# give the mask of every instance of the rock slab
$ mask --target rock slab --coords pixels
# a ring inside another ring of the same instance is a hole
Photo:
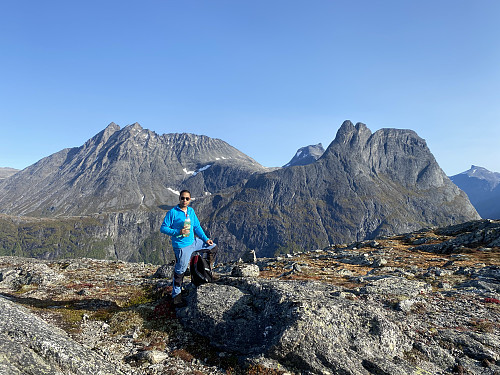
[[[223,350],[270,357],[295,369],[320,374],[411,374],[414,370],[402,361],[405,351],[411,350],[411,341],[404,333],[393,313],[369,303],[361,303],[336,296],[334,287],[314,282],[281,282],[250,279],[235,279],[227,278],[224,285],[208,284],[201,286],[188,296],[189,304],[187,308],[178,310],[178,315],[182,322],[192,326],[196,322],[196,329],[210,337],[212,343]]]
[[[16,375],[21,374],[86,375],[90,374],[101,375],[123,374],[115,366],[94,352],[73,340],[62,330],[49,324],[23,307],[15,304],[0,295],[0,374]]]

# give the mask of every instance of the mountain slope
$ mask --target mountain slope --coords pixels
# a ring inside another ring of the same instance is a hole
[[[451,180],[461,189],[467,194],[471,202],[479,213],[483,218],[496,219],[500,218],[500,173],[490,171],[485,168],[472,165],[470,169],[464,172],[450,177]]]
[[[112,122],[108,127],[79,147],[63,150],[47,157],[0,183],[0,212],[7,214],[40,216],[83,215],[102,212],[142,208],[156,208],[161,205],[172,205],[176,203],[179,189],[192,188],[193,197],[215,192],[239,182],[253,173],[267,171],[264,167],[222,140],[190,134],[169,134],[159,135],[141,127],[138,123],[121,128]]]
[[[382,129],[373,134],[364,124],[359,123],[355,126],[349,121],[345,121],[339,130],[335,139],[317,162],[308,165],[285,168],[268,173],[253,175],[243,186],[207,198],[199,203],[200,211],[204,213],[213,236],[218,236],[231,254],[241,253],[247,249],[254,249],[259,256],[269,256],[277,252],[289,252],[302,248],[320,248],[332,243],[341,243],[372,238],[382,235],[407,232],[427,226],[444,225],[480,218],[464,193],[453,184],[440,168],[423,140],[412,130]]]

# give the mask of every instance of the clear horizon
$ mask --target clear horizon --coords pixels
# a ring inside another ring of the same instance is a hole
[[[307,3],[295,0],[190,1],[180,2],[155,0],[142,3],[114,0],[79,3],[56,0],[42,3],[28,0],[21,2],[8,2],[0,5],[2,89],[0,93],[0,112],[3,116],[0,143],[0,167],[24,168],[64,148],[78,147],[113,121],[121,127],[137,122],[158,134],[187,132],[222,139],[266,167],[277,167],[286,164],[300,147],[320,143],[326,148],[334,138],[343,121],[362,122],[373,132],[381,128],[401,128],[414,130],[426,142],[442,169],[450,176],[467,170],[473,165],[500,172],[500,106],[500,49],[496,40],[500,32],[500,2],[492,0],[478,2],[458,0],[408,2],[399,0],[317,1]]]

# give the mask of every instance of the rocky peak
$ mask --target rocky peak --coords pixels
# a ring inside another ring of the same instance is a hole
[[[111,136],[117,132],[120,131],[120,126],[119,126],[113,122],[111,122],[106,128],[90,139],[85,143],[85,145],[96,144],[102,144],[106,143]]]
[[[288,167],[298,165],[306,165],[314,162],[320,158],[324,154],[324,149],[321,143],[314,145],[310,145],[299,149],[291,160],[285,165],[282,167]]]
[[[433,186],[442,186],[446,176],[437,163],[434,157],[428,148],[425,141],[412,130],[404,129],[383,128],[373,133],[362,123],[358,123],[354,126],[350,121],[346,121],[339,130],[335,139],[325,152],[322,159],[340,160],[344,166],[349,165],[349,173],[373,175],[379,176],[388,174],[393,179],[406,186],[414,187],[418,182],[422,184],[422,188]]]
[[[112,122],[104,129],[105,133],[106,131],[110,131],[115,132],[113,131],[118,131],[120,130],[120,126],[113,122]]]
[[[336,137],[332,143],[343,145],[348,145],[352,148],[358,147],[362,147],[367,141],[371,135],[371,131],[367,128],[365,124],[359,122],[355,125],[349,120],[343,121],[343,123],[337,133]]]
[[[137,122],[130,125],[125,126],[121,131],[120,134],[121,138],[126,139],[132,139],[136,138],[144,133],[149,133],[150,131],[144,128]]]
[[[482,167],[472,165],[470,169],[462,173],[449,177],[453,182],[468,195],[472,203],[483,218],[495,219],[500,217],[500,173],[490,171]]]
[[[134,123],[130,125],[128,125],[124,128],[126,128],[132,129],[140,131],[144,130],[142,126],[137,122]]]
[[[489,170],[483,167],[472,165],[470,169],[461,173],[460,175],[464,175],[471,178],[475,178],[480,180],[484,180],[487,183],[491,190],[495,189],[500,183],[500,173],[496,172],[489,171]],[[455,176],[453,176],[452,179],[453,180]]]

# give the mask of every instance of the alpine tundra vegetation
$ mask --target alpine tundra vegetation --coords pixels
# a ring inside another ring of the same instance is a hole
[[[6,374],[129,374],[142,375],[165,374],[314,374],[387,375],[448,374],[494,375],[500,372],[500,221],[481,220],[442,228],[428,228],[406,234],[300,252],[280,257],[256,258],[254,252],[246,254],[243,261],[218,264],[215,270],[219,277],[216,282],[195,287],[189,283],[184,291],[188,306],[175,310],[170,296],[173,265],[156,266],[151,264],[89,259],[42,260],[16,257],[0,257],[0,370]]]

